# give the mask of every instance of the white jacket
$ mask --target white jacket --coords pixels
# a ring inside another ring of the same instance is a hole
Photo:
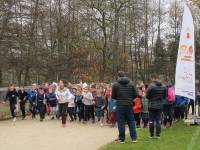
[[[59,102],[60,104],[70,102],[70,100],[75,98],[71,93],[69,90],[70,89],[65,88],[61,90],[59,87],[58,87],[55,92],[56,96],[58,100],[58,104]]]

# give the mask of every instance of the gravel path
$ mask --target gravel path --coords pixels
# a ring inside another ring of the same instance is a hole
[[[68,123],[66,128],[61,128],[61,122],[56,120],[48,120],[48,119],[43,122],[39,122],[39,120],[34,120],[28,119],[23,121],[19,120],[14,124],[11,120],[7,121],[0,121],[0,144],[2,150],[60,150],[96,150],[102,146],[114,140],[117,136],[117,129],[110,128],[107,126],[101,127],[96,124],[92,124],[88,123],[87,125],[79,123]]]

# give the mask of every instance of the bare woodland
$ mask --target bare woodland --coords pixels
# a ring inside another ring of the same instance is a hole
[[[124,70],[134,82],[141,80],[148,83],[150,74],[155,72],[169,79],[172,83],[174,82],[176,59],[178,50],[178,46],[183,10],[183,4],[178,0],[171,1],[166,7],[166,0],[0,0],[0,86],[4,86],[11,82],[18,84],[28,85],[33,82],[56,81],[59,79],[66,79],[74,83],[80,80],[97,82],[104,81],[106,82],[115,80],[116,74],[119,70]],[[190,3],[190,7],[193,13],[196,27],[196,37],[197,79],[200,79],[200,65],[198,62],[200,58],[200,33],[199,29],[200,15],[199,11],[200,7],[199,0]]]

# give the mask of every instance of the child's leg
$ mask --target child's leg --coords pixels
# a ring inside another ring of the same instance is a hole
[[[94,111],[94,106],[92,105],[90,106],[89,107],[89,112],[93,122],[93,124],[95,120]]]
[[[88,117],[88,109],[86,105],[84,107],[84,121],[87,121]]]
[[[100,113],[100,120],[101,126],[103,126],[104,114],[104,110],[101,110]],[[107,117],[106,116],[106,118],[107,118]]]
[[[20,108],[22,112],[22,117],[25,118],[26,116],[25,108],[25,104],[20,104]]]
[[[32,118],[34,119],[36,115],[36,106],[32,106]]]
[[[63,105],[62,108],[62,124],[65,125],[66,124],[67,112],[68,103],[63,103],[65,104],[61,104]]]
[[[69,109],[69,113],[68,111],[71,121],[74,121],[73,114],[73,108],[71,107],[67,108]]]
[[[16,116],[15,111],[15,105],[11,104],[10,105],[10,111],[13,118],[17,117]]]

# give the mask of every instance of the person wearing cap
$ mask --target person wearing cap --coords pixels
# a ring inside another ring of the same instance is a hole
[[[94,105],[93,107],[94,101],[94,99],[91,92],[89,91],[89,87],[86,82],[85,84],[84,82],[83,87],[83,95],[84,111],[85,111],[84,115],[85,113],[84,118],[84,122],[85,124],[87,120],[88,121],[91,117],[92,119],[92,123],[95,123],[94,110]]]
[[[126,77],[124,72],[122,71],[121,70],[118,74],[118,80],[113,84],[112,89],[112,99],[115,99],[116,101],[117,108],[116,109],[117,119],[118,125],[119,137],[118,139],[120,144],[124,144],[125,142],[125,125],[127,121],[127,123],[129,127],[130,135],[132,139],[132,142],[135,143],[137,142],[137,138],[136,127],[135,122],[133,108],[132,110],[133,100],[136,98],[137,94],[136,89],[132,82]]]

